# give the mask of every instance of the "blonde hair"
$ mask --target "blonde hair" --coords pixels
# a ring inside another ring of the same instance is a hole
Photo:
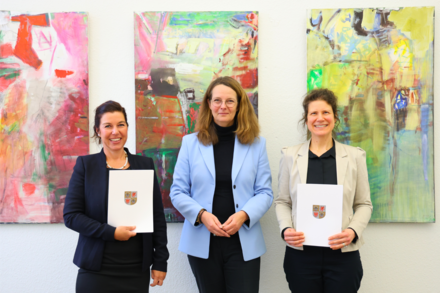
[[[214,125],[213,116],[208,101],[211,101],[212,97],[212,92],[215,86],[220,85],[224,85],[234,90],[237,96],[238,101],[236,117],[235,117],[237,124],[237,128],[235,132],[238,139],[242,144],[252,144],[258,136],[260,131],[258,120],[249,98],[244,90],[236,80],[230,77],[220,77],[212,81],[204,95],[197,121],[195,130],[198,131],[197,137],[202,144],[207,145],[213,144],[214,145],[218,143],[218,136]]]

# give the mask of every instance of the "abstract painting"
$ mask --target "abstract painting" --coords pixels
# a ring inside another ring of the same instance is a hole
[[[68,185],[77,156],[89,154],[88,125],[88,17],[86,13],[40,13],[36,14],[0,11],[0,223],[63,223],[63,207]]]
[[[372,202],[374,207],[371,222],[434,222],[434,148],[433,113],[434,35],[434,7],[406,7],[402,8],[328,9],[316,9],[308,11],[307,36],[307,79],[308,89],[321,88],[328,88],[334,91],[338,98],[338,111],[341,123],[337,131],[337,138],[340,142],[360,147],[366,151]]]
[[[182,216],[172,205],[169,196],[173,174],[183,135],[194,132],[201,100],[210,82],[220,76],[230,76],[238,80],[247,93],[258,115],[258,13],[254,11],[240,12],[150,12],[134,13],[135,55],[136,119],[136,150],[137,154],[153,158],[161,187],[167,222],[180,222],[184,220]]]

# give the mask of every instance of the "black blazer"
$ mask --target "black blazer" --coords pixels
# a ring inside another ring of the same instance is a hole
[[[108,202],[108,186],[109,170],[106,166],[106,157],[102,149],[101,153],[78,157],[69,185],[64,208],[64,222],[67,227],[79,233],[79,237],[73,263],[81,268],[98,272],[101,268],[104,249],[106,241],[115,241],[114,236],[116,227],[107,224]],[[142,270],[147,271],[152,264],[152,270],[167,271],[167,261],[169,254],[167,244],[166,224],[161,194],[155,173],[154,180],[153,204],[154,222],[154,233],[142,233],[143,249]],[[131,169],[145,169],[154,170],[153,159],[130,154],[125,148]]]

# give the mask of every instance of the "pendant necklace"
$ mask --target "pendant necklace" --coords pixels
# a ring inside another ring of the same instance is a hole
[[[109,165],[107,161],[106,162],[108,168],[120,170],[124,169],[128,163],[128,156],[125,150],[124,151],[126,160],[124,165],[122,167],[118,168],[114,168]]]

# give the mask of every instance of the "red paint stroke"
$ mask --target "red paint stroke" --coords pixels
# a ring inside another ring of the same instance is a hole
[[[58,78],[64,78],[69,75],[71,75],[75,72],[73,71],[63,70],[55,69],[55,73]]]
[[[71,158],[73,156],[83,155],[87,154],[89,150],[88,111],[88,100],[86,96],[80,92],[76,92],[68,95],[68,99],[64,101],[57,114],[45,131],[45,144],[48,151],[51,155],[51,159],[47,163],[48,168],[60,171],[67,171],[70,173],[75,163]],[[64,178],[55,186],[59,187],[67,186],[69,178]]]
[[[248,69],[248,66],[243,66],[241,67],[234,67],[233,70],[236,71],[243,71]]]
[[[36,186],[33,184],[29,183],[25,183],[24,185],[23,183],[22,189],[23,187],[23,192],[24,192],[26,196],[30,196],[30,195],[34,194],[35,190],[36,190]]]
[[[49,26],[47,14],[43,14],[39,15],[25,15],[13,16],[10,20],[20,22],[20,24],[17,36],[17,42],[14,51],[14,55],[20,59],[25,63],[33,67],[37,70],[41,67],[43,62],[38,58],[38,56],[32,47],[32,34],[31,30],[33,25],[42,26]]]
[[[4,75],[0,77],[0,92],[1,92],[5,91],[8,87],[16,81],[17,77],[15,74],[7,74],[9,75]]]
[[[0,62],[0,69],[9,68],[15,68],[20,69],[20,65],[17,63],[8,63]]]
[[[244,89],[248,89],[255,88],[258,84],[258,69],[256,68],[248,71],[243,74],[237,75],[233,75],[232,77],[238,81],[239,81],[242,86]]]
[[[9,43],[4,44],[0,45],[0,58],[6,58],[12,55],[13,55],[13,51],[14,51],[11,44]]]
[[[250,42],[243,42],[243,40],[239,40],[238,45],[239,43],[239,49],[236,55],[239,59],[240,63],[250,60],[251,60],[251,54],[252,48]]]

